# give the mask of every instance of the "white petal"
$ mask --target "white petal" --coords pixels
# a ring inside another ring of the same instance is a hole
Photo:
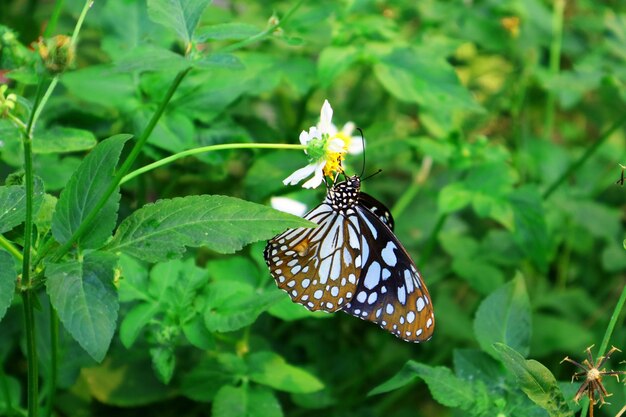
[[[357,137],[353,136],[348,149],[348,153],[353,154],[359,154],[363,152],[364,148],[364,139],[359,136],[360,137]]]
[[[307,145],[307,144],[311,139],[310,135],[304,129],[300,134],[299,139],[301,144],[303,145]]]
[[[299,201],[290,198],[284,197],[271,197],[270,202],[272,207],[275,209],[292,214],[299,216],[303,216],[305,214],[307,206]]]
[[[298,170],[282,181],[286,185],[294,185],[298,183],[307,177],[311,174],[316,170],[318,164],[310,164]]]
[[[332,108],[327,100],[325,100],[321,110],[320,121],[319,125],[322,133],[330,133],[332,116],[333,112]]]
[[[345,141],[340,138],[336,137],[331,139],[328,143],[328,150],[335,153],[345,153]]]
[[[319,186],[322,182],[324,176],[323,175],[323,169],[326,163],[326,161],[324,160],[315,165],[315,173],[313,178],[303,184],[303,188],[315,188]]]
[[[347,136],[352,136],[352,132],[354,131],[356,126],[355,125],[351,120],[350,122],[348,122],[342,127],[341,132]]]

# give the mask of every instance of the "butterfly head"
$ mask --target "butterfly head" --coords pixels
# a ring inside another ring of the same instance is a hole
[[[350,208],[357,204],[360,191],[360,185],[361,181],[358,175],[348,177],[345,180],[334,185],[328,190],[326,202],[336,209],[342,210]]]

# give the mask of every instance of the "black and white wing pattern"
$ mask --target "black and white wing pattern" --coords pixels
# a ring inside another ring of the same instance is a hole
[[[293,300],[312,310],[322,310],[330,312],[341,310],[365,320],[371,321],[404,340],[415,342],[427,341],[432,335],[434,328],[434,316],[429,294],[411,258],[393,233],[394,221],[388,209],[374,198],[360,191],[360,180],[357,175],[335,185],[329,189],[324,202],[306,214],[305,218],[319,225],[316,229],[301,228],[288,230],[269,241],[264,253],[266,262],[279,287],[287,292]]]

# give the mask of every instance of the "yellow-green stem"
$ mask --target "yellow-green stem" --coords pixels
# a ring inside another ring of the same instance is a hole
[[[235,143],[231,144],[227,144],[213,145],[191,149],[177,153],[150,164],[131,172],[123,177],[120,183],[122,184],[144,173],[162,166],[166,165],[184,157],[213,151],[233,149],[283,149],[302,150],[306,149],[306,145],[279,144],[265,143]]]
[[[2,247],[3,248],[21,262],[23,261],[23,254],[8,240],[4,237],[5,236],[0,235],[0,247]]]

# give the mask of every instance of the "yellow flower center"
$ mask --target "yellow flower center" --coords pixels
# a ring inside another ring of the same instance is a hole
[[[342,140],[344,145],[342,150],[338,152],[332,152],[327,150],[325,158],[326,159],[326,163],[323,169],[324,175],[332,178],[336,173],[340,173],[344,172],[342,164],[344,156],[348,149],[350,143],[352,139],[351,137],[342,132],[338,132],[334,137]],[[333,138],[329,138],[330,141]]]

